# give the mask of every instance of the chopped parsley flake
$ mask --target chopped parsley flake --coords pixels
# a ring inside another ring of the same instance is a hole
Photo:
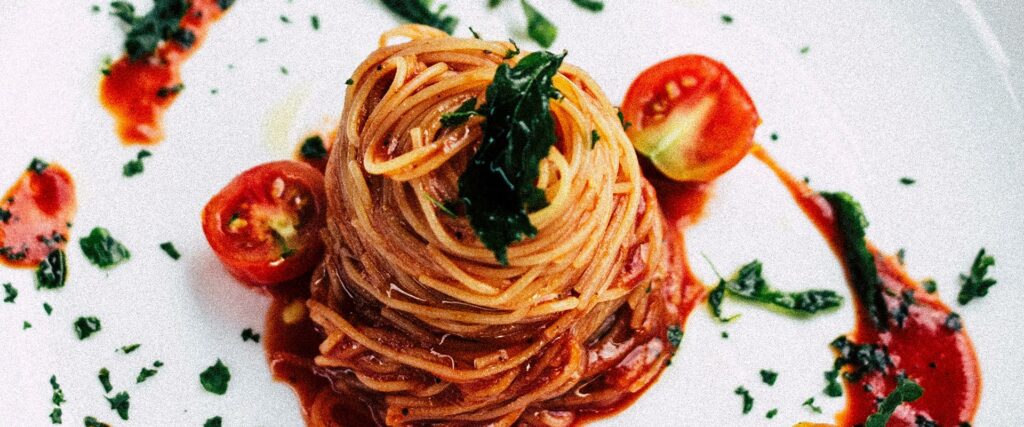
[[[4,283],[3,286],[5,294],[3,301],[5,303],[15,303],[15,299],[17,298],[18,294],[18,290],[14,287],[13,287],[11,283]]]
[[[773,408],[766,413],[765,417],[768,419],[772,419],[778,414],[778,410],[777,408]]]
[[[425,0],[382,0],[382,3],[393,13],[410,22],[430,26],[452,34],[458,22],[457,18],[443,14],[448,6],[443,4],[435,11],[430,11],[430,2]]]
[[[985,249],[980,249],[973,262],[968,274],[961,273],[960,278],[960,283],[961,287],[957,299],[960,305],[965,305],[974,299],[986,296],[990,288],[997,283],[996,279],[987,276],[989,267],[994,266],[995,262],[994,257],[987,255]]]
[[[195,34],[188,30],[180,27],[181,20],[189,8],[188,0],[156,0],[151,10],[146,15],[135,15],[135,9],[131,3],[124,1],[115,1],[111,3],[112,15],[120,19],[128,27],[124,46],[124,50],[132,60],[139,60],[153,54],[161,43],[168,41],[173,41],[187,48],[195,42]]]
[[[536,9],[525,0],[520,0],[522,8],[527,19],[527,30],[529,37],[545,48],[550,47],[556,39],[558,32],[557,27],[553,24]]]
[[[833,370],[823,372],[826,383],[823,393],[827,396],[832,397],[839,397],[843,395],[843,388],[841,384],[838,380],[838,377],[840,372],[838,368],[834,368]]]
[[[51,385],[52,391],[52,396],[51,400],[54,405],[59,406],[66,401],[63,390],[57,381],[56,376],[52,375],[49,381]]]
[[[604,2],[597,0],[571,0],[577,6],[592,12],[598,12],[602,11],[604,7]]]
[[[142,367],[136,379],[136,383],[141,383],[153,376],[158,372],[158,370],[144,367]]]
[[[906,249],[904,248],[899,248],[896,254],[897,260],[900,265],[905,265]]]
[[[320,28],[320,21],[318,16],[316,15],[311,15],[310,17],[310,21],[311,25],[314,30],[319,30]]]
[[[813,412],[818,414],[822,413],[822,411],[821,407],[815,405],[815,399],[814,397],[810,397],[801,404],[806,407]]]
[[[128,413],[130,405],[130,397],[127,392],[121,391],[112,398],[107,396],[106,399],[111,406],[111,410],[115,411],[121,419],[127,421],[129,417]]]
[[[868,222],[859,203],[847,193],[829,193],[823,192],[819,194],[828,201],[831,206],[840,237],[841,252],[848,270],[848,275],[858,297],[861,306],[865,308],[875,326],[881,330],[886,330],[888,326],[888,310],[882,295],[882,284],[878,274],[874,256],[867,247],[865,237],[865,230],[868,226]]]
[[[260,342],[261,335],[258,333],[254,333],[252,328],[247,328],[242,331],[241,336],[243,342],[248,341],[252,341],[256,343]]]
[[[760,373],[761,378],[764,383],[772,387],[777,381],[778,373],[774,371],[770,370],[766,370],[762,369]]]
[[[103,388],[105,393],[110,393],[113,389],[112,385],[110,381],[110,371],[106,368],[101,368],[98,374],[98,378]]]
[[[85,427],[110,427],[109,424],[98,421],[95,417],[88,416],[85,417],[83,422]]]
[[[772,132],[770,135],[770,140],[773,141],[778,141],[779,137],[779,136],[776,132]]]
[[[286,67],[282,66],[280,66],[279,71],[284,75],[288,75],[289,73],[288,69]]]
[[[729,334],[727,331],[722,331],[721,333],[721,337],[724,339],[728,339],[730,335]]]
[[[721,21],[725,24],[729,24],[733,23],[734,20],[732,16],[727,14],[722,14],[721,17]]]
[[[200,374],[200,382],[203,388],[207,391],[214,394],[221,395],[225,394],[231,377],[229,370],[218,358],[216,363],[205,370]]]
[[[174,260],[180,259],[180,253],[176,249],[173,244],[173,243],[168,241],[160,244],[159,247],[170,257]]]
[[[118,349],[118,350],[124,354],[129,354],[133,352],[138,349],[141,345],[142,344],[134,343],[136,344],[132,344],[124,346]]]
[[[130,253],[128,249],[110,235],[109,231],[101,227],[94,227],[88,237],[80,239],[80,245],[83,252],[91,263],[103,269],[111,268],[130,259]]]
[[[810,48],[809,46],[805,46],[801,48],[800,51],[801,54],[806,54],[809,52]]]
[[[35,272],[37,289],[56,289],[61,288],[65,285],[67,273],[67,264],[66,255],[63,250],[58,249],[52,251],[39,264]]]
[[[126,177],[131,177],[142,173],[144,169],[143,159],[152,155],[148,150],[140,150],[135,159],[128,161],[123,167],[123,175]]]
[[[44,302],[43,304],[43,308],[45,312],[48,316],[51,315],[52,311],[52,306],[48,303]]]
[[[843,375],[850,380],[859,380],[865,373],[876,372],[884,373],[893,364],[886,347],[875,344],[860,344],[852,342],[845,336],[840,336],[830,344],[838,353],[834,366],[835,370],[849,364],[853,369]]]
[[[291,23],[290,19],[286,16],[285,15],[281,15],[279,18],[282,23],[290,24]]]
[[[345,85],[350,85],[354,84],[354,80],[350,78],[345,81]]]
[[[937,284],[935,280],[930,278],[921,281],[922,287],[927,293],[932,294],[936,292],[937,288]]]
[[[954,332],[959,332],[962,328],[962,323],[961,318],[959,314],[952,311],[947,317],[944,322],[944,326],[948,329]]]
[[[156,94],[158,98],[165,98],[174,96],[180,93],[184,88],[184,84],[179,82],[173,85],[159,88]],[[145,149],[141,151],[146,151]]]
[[[593,129],[591,133],[591,144],[590,148],[593,149],[596,145],[596,144],[600,139],[600,135],[596,129]]]
[[[322,159],[327,157],[328,153],[323,140],[319,135],[314,135],[305,139],[300,148],[300,153],[303,158],[308,159]]]
[[[62,424],[62,409],[58,407],[54,407],[49,416],[52,424]]]
[[[23,330],[31,329],[32,325],[31,323],[27,321],[23,321]]]
[[[869,416],[864,425],[866,427],[885,427],[889,419],[896,409],[900,404],[912,402],[920,398],[925,390],[912,380],[901,377],[895,390],[878,404],[876,413]]]
[[[754,400],[747,389],[742,386],[738,386],[734,391],[735,394],[742,397],[742,412],[744,415],[749,413],[753,409]]]
[[[677,349],[679,346],[684,336],[684,332],[679,325],[674,324],[667,328],[667,339],[669,343],[673,349]]]
[[[222,427],[222,417],[218,416],[216,416],[206,420],[203,426],[204,427]]]
[[[35,172],[37,174],[41,174],[48,168],[49,164],[42,160],[37,158],[33,158],[28,167],[27,170]]]
[[[909,186],[915,184],[916,180],[914,178],[908,177],[901,177],[899,180],[900,183],[905,186]]]
[[[95,317],[90,316],[88,317],[79,317],[74,323],[74,329],[79,340],[83,340],[101,330],[101,321]]]
[[[477,99],[475,97],[471,97],[461,104],[455,111],[443,113],[440,119],[440,122],[443,128],[455,127],[464,123],[473,116],[479,114],[476,110]]]

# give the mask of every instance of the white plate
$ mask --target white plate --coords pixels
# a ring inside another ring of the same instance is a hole
[[[261,330],[268,299],[235,285],[213,256],[200,231],[199,212],[209,197],[233,176],[256,163],[288,157],[301,135],[331,126],[342,108],[343,81],[376,44],[377,35],[398,22],[375,2],[239,1],[213,29],[202,48],[184,67],[185,90],[166,116],[166,140],[153,148],[142,175],[126,180],[120,169],[139,149],[123,147],[114,135],[112,121],[96,100],[102,57],[118,54],[123,37],[113,18],[90,12],[91,2],[0,2],[0,186],[7,187],[34,156],[64,164],[77,179],[79,207],[68,255],[72,278],[57,292],[33,291],[32,271],[0,270],[0,282],[12,282],[21,292],[15,304],[0,304],[0,419],[4,425],[49,425],[50,376],[55,373],[65,392],[64,424],[77,425],[87,414],[117,425],[201,425],[209,416],[222,415],[226,426],[294,426],[302,421],[291,389],[270,379],[262,348],[239,338],[242,328]],[[568,49],[568,60],[590,71],[615,101],[635,75],[650,63],[685,52],[701,52],[723,60],[746,85],[764,120],[758,137],[796,175],[808,175],[817,189],[848,190],[862,202],[872,222],[868,236],[887,252],[906,247],[910,273],[917,277],[934,276],[947,303],[956,295],[958,273],[966,269],[982,245],[998,258],[993,273],[1000,282],[988,297],[956,309],[964,316],[983,366],[984,390],[976,426],[1009,425],[1024,418],[1020,397],[1024,351],[1024,299],[1019,287],[1024,277],[1024,153],[1024,120],[1018,99],[1024,89],[1022,3],[990,1],[979,9],[971,2],[803,2],[771,7],[754,2],[651,1],[642,3],[610,0],[604,13],[594,14],[577,9],[568,1],[534,1],[561,29],[554,50]],[[742,319],[725,327],[711,321],[703,308],[692,315],[680,355],[655,386],[632,407],[600,425],[790,425],[798,420],[830,421],[844,400],[821,397],[822,373],[832,362],[827,343],[852,327],[850,308],[810,321],[797,321],[727,301],[726,312],[743,312]],[[756,257],[764,261],[767,276],[782,288],[826,287],[848,293],[839,265],[818,235],[763,166],[748,159],[721,181],[705,221],[689,235],[690,258],[702,278],[714,277],[699,255],[704,253],[725,271]],[[480,1],[458,1],[448,9],[462,19],[458,34],[467,36],[469,24],[486,37],[525,40],[518,4],[512,1],[489,13]],[[133,260],[106,273],[90,266],[74,242],[95,226],[105,226],[132,250]],[[108,407],[95,373],[109,367],[115,389],[131,392],[130,422],[122,423]],[[232,369],[228,394],[218,397],[202,390],[197,375],[219,357]],[[84,342],[74,338],[71,323],[79,315],[96,315],[104,330]],[[753,413],[743,417],[734,387],[747,386],[756,399]],[[159,358],[166,365],[146,383],[133,384],[138,371]],[[176,263],[161,252],[158,243],[173,240],[184,256]],[[759,383],[759,368],[781,372],[774,388]],[[826,411],[816,416],[799,405],[813,395]],[[114,349],[136,341],[143,346],[131,355],[115,354]],[[320,32],[309,28],[311,14],[320,16]],[[919,181],[909,188],[897,183],[902,175]],[[769,422],[762,414],[776,406],[780,414]],[[44,300],[55,307],[51,317],[41,310]],[[725,26],[720,15],[730,14],[735,22]]]

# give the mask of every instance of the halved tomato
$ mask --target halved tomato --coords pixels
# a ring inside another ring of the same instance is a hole
[[[311,270],[321,259],[324,246],[319,234],[325,222],[326,199],[322,174],[309,165],[294,161],[276,161],[257,166],[244,172],[235,178],[209,201],[202,214],[203,229],[209,244],[230,273],[247,284],[258,285],[270,285],[293,279]]]
[[[626,129],[637,151],[646,156],[657,169],[668,177],[678,181],[709,181],[729,170],[743,158],[752,146],[754,132],[760,121],[756,108],[746,91],[735,77],[723,64],[702,55],[684,55],[661,62],[642,72],[633,82],[627,92],[622,108],[624,119],[632,125]]]

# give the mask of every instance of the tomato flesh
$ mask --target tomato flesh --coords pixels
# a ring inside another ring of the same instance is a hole
[[[657,64],[642,72],[631,85],[624,100],[622,110],[625,120],[632,124],[626,129],[637,151],[646,156],[663,175],[678,181],[710,181],[732,168],[746,155],[753,143],[753,136],[760,119],[754,105],[746,91],[735,77],[723,64],[702,55],[684,55]]]
[[[324,245],[318,234],[324,225],[325,197],[322,173],[310,166],[296,161],[278,161],[259,165],[239,175],[209,201],[203,212],[203,229],[209,244],[230,273],[244,282],[253,285],[272,285],[295,278],[311,270],[321,259]]]
[[[32,162],[40,165],[38,171],[29,167],[4,195],[0,202],[0,263],[16,268],[34,268],[54,250],[62,249],[66,246],[72,221],[76,212],[76,197],[74,183],[69,173],[59,165]]]

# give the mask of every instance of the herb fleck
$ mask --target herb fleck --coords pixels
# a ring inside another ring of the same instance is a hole
[[[213,394],[222,395],[226,393],[231,376],[228,368],[224,365],[220,359],[217,359],[216,363],[205,370],[200,374],[200,383],[205,390]]]
[[[673,349],[677,349],[679,346],[684,336],[684,332],[679,325],[675,324],[667,327],[667,338],[668,342]]]
[[[900,183],[905,186],[909,186],[915,184],[916,180],[914,178],[908,177],[901,177],[899,180]]]
[[[138,349],[141,345],[142,344],[134,343],[136,344],[132,344],[124,346],[118,349],[118,350],[124,354],[129,354],[133,352]]]
[[[51,315],[52,311],[52,306],[48,303],[44,302],[43,304],[43,308],[45,312],[48,316]]]
[[[944,322],[944,326],[948,329],[954,332],[959,332],[962,328],[962,323],[960,315],[952,311],[946,318]]]
[[[103,388],[105,393],[111,392],[113,388],[110,379],[110,373],[108,369],[104,367],[105,368],[101,368],[98,374],[98,378]]]
[[[442,128],[448,128],[460,125],[464,123],[473,116],[479,114],[476,110],[477,99],[472,97],[463,102],[457,109],[451,112],[447,112],[442,114],[440,121]]]
[[[4,283],[3,286],[5,294],[3,301],[5,303],[15,303],[15,299],[17,298],[18,294],[18,290],[9,283]]]
[[[765,415],[767,419],[773,419],[778,413],[778,409],[776,408],[774,408],[770,410]]]
[[[83,340],[101,330],[101,324],[100,320],[92,316],[80,317],[74,322],[74,329],[79,340]]]
[[[261,335],[258,333],[254,333],[252,328],[247,328],[242,331],[241,336],[243,342],[248,341],[252,341],[256,343],[260,342]]]
[[[87,237],[80,239],[80,245],[83,252],[91,263],[103,269],[111,268],[129,259],[130,255],[129,250],[111,236],[107,229],[100,227],[95,227]]]
[[[311,15],[310,18],[310,23],[313,29],[315,30],[319,30],[320,28],[320,21],[318,16],[316,15]]]
[[[89,416],[86,416],[83,421],[85,427],[110,427],[109,424],[98,421],[95,417]]]
[[[602,11],[604,7],[604,2],[597,0],[572,0],[573,3],[579,7],[587,10],[593,12],[598,12]]]
[[[722,14],[721,17],[721,21],[725,24],[729,24],[733,23],[734,20],[732,16],[727,14]]]
[[[822,392],[827,396],[832,397],[839,397],[843,395],[843,388],[841,384],[838,380],[839,372],[840,374],[839,368],[835,368],[832,370],[824,372],[824,378],[826,382],[826,385]]]
[[[206,420],[203,426],[204,427],[221,427],[222,425],[222,417],[218,416],[216,416]]]
[[[808,408],[813,412],[818,414],[822,413],[822,409],[818,406],[815,405],[815,397],[811,397],[809,398],[803,402],[801,406],[804,406]]]
[[[777,372],[771,370],[767,370],[761,369],[760,374],[761,378],[764,383],[770,386],[773,386],[777,380],[778,374]]]
[[[753,397],[750,395],[749,391],[742,386],[738,386],[734,391],[735,394],[742,397],[742,414],[748,414],[752,410],[754,401]]]
[[[143,159],[151,156],[151,153],[147,150],[140,150],[135,159],[131,160],[124,165],[122,169],[123,175],[126,177],[131,177],[141,173],[144,171]]]
[[[985,249],[980,249],[973,262],[968,274],[960,273],[960,282],[961,288],[957,299],[960,305],[965,305],[974,299],[986,296],[990,288],[997,283],[996,279],[987,276],[989,267],[995,265],[995,261],[994,257],[987,255]]]
[[[935,280],[930,278],[921,281],[922,287],[927,293],[932,294],[936,292],[937,288],[937,284]]]
[[[558,32],[557,27],[525,0],[520,1],[527,20],[527,30],[529,37],[545,48],[550,47],[556,39]]]
[[[52,251],[41,261],[36,270],[36,285],[37,289],[54,289],[61,288],[65,285],[67,273],[67,263],[66,256],[63,250],[58,249]]]
[[[127,392],[121,391],[112,398],[107,396],[106,399],[110,405],[112,410],[116,411],[119,417],[123,420],[128,420],[129,418],[128,412],[130,405],[130,397]]]
[[[895,410],[900,404],[912,402],[920,398],[924,391],[918,384],[911,380],[901,377],[895,390],[879,403],[876,412],[868,417],[865,423],[864,427],[884,427]]]
[[[410,22],[430,26],[452,34],[458,22],[457,18],[443,14],[448,5],[442,5],[435,11],[431,11],[429,7],[430,2],[422,0],[382,0],[385,6],[392,12]]]
[[[174,260],[180,259],[180,254],[175,247],[172,242],[168,241],[160,244],[159,247],[170,257]]]

